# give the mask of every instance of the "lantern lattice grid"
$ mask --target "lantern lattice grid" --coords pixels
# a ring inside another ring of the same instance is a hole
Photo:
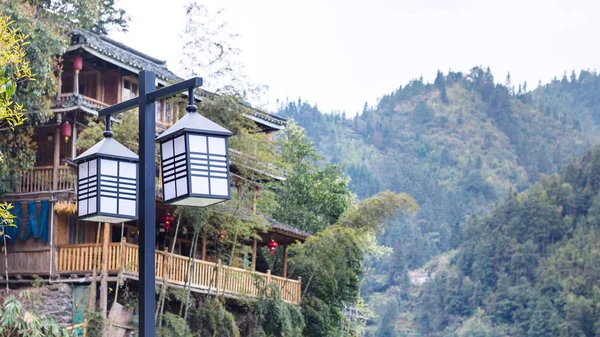
[[[75,159],[78,166],[78,215],[80,220],[114,223],[118,223],[138,219],[137,197],[138,185],[138,156],[112,138],[107,137]]]
[[[195,206],[203,207],[231,199],[228,145],[228,137],[232,135],[230,131],[213,122],[196,112],[196,107],[191,104],[186,107],[189,113],[158,137],[156,141],[160,143],[162,180],[163,190],[163,202],[169,204]]]

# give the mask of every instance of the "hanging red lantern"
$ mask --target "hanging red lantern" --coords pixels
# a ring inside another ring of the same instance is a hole
[[[75,71],[78,72],[81,70],[82,70],[83,64],[83,60],[81,56],[80,55],[76,55],[74,58],[73,65]]]
[[[226,233],[227,235],[227,230],[226,228],[222,228],[219,232],[219,234],[218,238],[220,243],[223,244],[223,243],[225,239]]]
[[[62,136],[65,138],[65,142],[68,142],[69,137],[71,137],[72,133],[72,129],[71,125],[67,120],[66,122],[62,124],[61,131]]]
[[[261,186],[255,186],[255,194],[257,199],[261,197],[261,194],[260,193],[262,189]]]
[[[162,222],[164,223],[165,231],[168,233],[170,226],[170,225],[174,219],[174,218],[168,211],[166,214],[161,217]]]
[[[274,255],[275,250],[278,246],[278,243],[276,242],[272,239],[267,245],[270,251],[270,254],[271,256]]]

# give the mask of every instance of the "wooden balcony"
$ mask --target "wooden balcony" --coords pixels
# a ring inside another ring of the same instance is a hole
[[[57,107],[65,107],[73,105],[81,105],[93,110],[99,110],[105,108],[110,105],[98,100],[81,94],[69,93],[62,93],[56,96],[55,105]]]
[[[40,167],[35,167],[30,171],[26,172],[22,177],[20,186],[15,189],[14,193],[50,192],[54,190],[53,185],[53,166],[42,166]],[[75,190],[77,175],[75,168],[68,166],[60,166],[58,169],[58,185],[55,191],[70,190]]]
[[[220,295],[231,298],[248,297],[259,297],[261,290],[268,290],[267,285],[274,284],[279,288],[282,299],[288,303],[299,304],[301,296],[301,280],[293,280],[271,275],[270,271],[263,273],[222,265],[221,261],[216,263],[194,259],[192,267],[190,258],[175,254],[170,254],[164,251],[155,251],[155,258],[156,281],[158,285],[166,279],[170,286],[183,287],[190,281],[192,291],[205,294]],[[90,273],[94,269],[98,271],[102,267],[103,245],[89,244],[59,245],[57,261],[58,273],[68,275],[73,274]],[[138,259],[138,245],[126,243],[109,243],[108,248],[106,267],[111,275],[120,272],[127,278],[137,279],[139,270]],[[169,259],[171,259],[171,267],[168,269]],[[193,266],[189,279],[188,273]]]

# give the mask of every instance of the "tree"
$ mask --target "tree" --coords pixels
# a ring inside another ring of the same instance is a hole
[[[279,142],[280,146],[280,155],[285,164],[289,167],[287,179],[279,184],[276,198],[278,205],[273,214],[275,218],[298,228],[312,233],[316,233],[335,223],[338,218],[350,204],[351,196],[348,186],[348,179],[344,176],[340,167],[328,164],[321,168],[316,165],[321,158],[315,151],[304,130],[293,124],[288,124],[285,134],[285,139]]]
[[[86,29],[105,36],[111,28],[126,31],[130,19],[123,9],[116,8],[115,0],[26,0],[25,2],[32,6],[40,8],[49,14],[53,16],[55,21],[64,24],[70,28],[76,27]]]
[[[541,297],[538,301],[534,312],[531,318],[531,321],[529,325],[528,336],[532,337],[536,337],[557,336],[560,320],[557,311],[553,306],[549,299],[545,297]]]
[[[18,126],[23,124],[25,117],[24,115],[25,111],[23,105],[13,101],[13,97],[17,90],[17,86],[21,83],[33,79],[33,75],[25,55],[26,37],[14,27],[6,16],[0,16],[0,120],[0,128],[8,126],[13,129]]]
[[[390,253],[390,249],[376,245],[375,234],[379,231],[383,231],[383,225],[397,214],[411,214],[419,209],[415,201],[405,194],[396,194],[388,191],[354,204],[344,212],[333,226],[328,227],[307,240],[304,244],[292,246],[291,270],[303,277],[302,309],[305,314],[306,327],[303,336],[323,336],[334,335],[338,331],[341,318],[341,312],[345,304],[353,304],[358,300],[359,278],[362,272],[362,263],[366,256],[382,256]]]
[[[187,22],[183,33],[184,43],[182,52],[181,65],[183,73],[187,76],[201,76],[204,80],[204,87],[217,93],[239,97],[241,101],[260,101],[260,96],[266,88],[252,84],[245,73],[244,67],[239,58],[240,50],[236,43],[240,35],[230,31],[228,24],[223,18],[223,9],[213,9],[204,4],[197,1],[191,1],[185,8]]]

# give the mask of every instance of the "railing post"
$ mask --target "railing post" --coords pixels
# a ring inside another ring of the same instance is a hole
[[[168,274],[169,258],[170,254],[169,256],[168,246],[164,248],[163,263],[163,268],[162,273],[164,281],[167,282],[168,280],[169,275]]]
[[[120,263],[120,268],[121,272],[125,271],[126,269],[126,248],[127,250],[126,243],[126,238],[124,237],[122,237],[121,242],[120,252],[121,256]]]
[[[216,285],[217,291],[217,296],[220,288],[221,290],[222,288],[222,283],[223,279],[222,274],[223,269],[222,268],[222,263],[221,259],[219,259],[217,265],[217,287]]]
[[[254,272],[256,268],[256,264],[257,246],[257,241],[255,238],[253,241],[252,251],[251,270],[252,271]]]
[[[301,302],[301,298],[302,284],[302,278],[300,275],[298,278],[297,296],[296,300],[298,304]]]
[[[267,286],[266,290],[266,294],[269,295],[270,295],[271,291],[270,289],[271,281],[271,271],[272,270],[268,269],[266,275],[266,286]]]

